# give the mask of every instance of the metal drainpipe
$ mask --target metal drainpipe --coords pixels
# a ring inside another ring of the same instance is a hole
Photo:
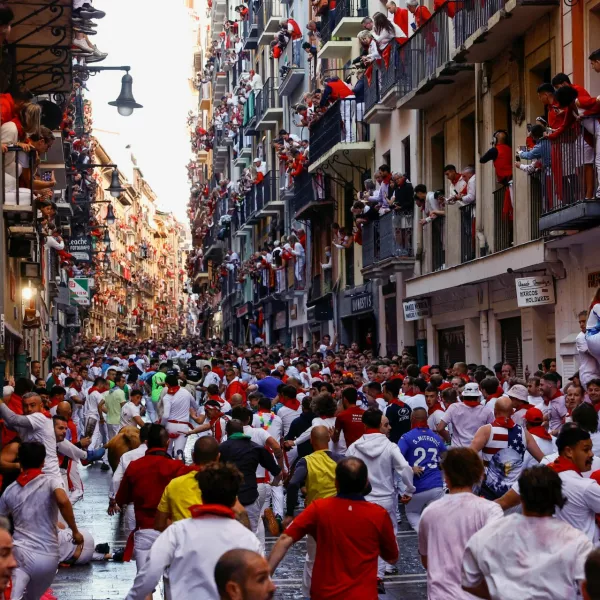
[[[482,67],[480,63],[475,63],[475,120],[476,124],[475,133],[475,145],[476,153],[475,157],[476,163],[476,208],[475,206],[477,238],[479,244],[480,256],[484,255],[487,243],[484,231],[483,214],[483,188],[481,175],[480,171],[477,167],[480,157],[480,129],[482,125],[482,121],[481,100],[479,92],[482,73]]]

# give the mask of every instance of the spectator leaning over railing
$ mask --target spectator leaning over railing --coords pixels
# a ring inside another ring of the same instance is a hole
[[[509,139],[508,132],[504,130],[498,130],[494,134],[492,146],[480,159],[480,164],[485,164],[491,160],[493,163],[498,184],[505,186],[504,200],[502,210],[502,215],[505,220],[513,221],[514,204],[513,199],[513,156],[512,147],[508,144]]]
[[[435,192],[428,192],[426,187],[424,184],[420,184],[414,187],[414,200],[416,204],[423,212],[424,217],[419,222],[423,227],[438,218],[442,218],[446,216],[444,205],[445,200],[443,190],[439,190]]]
[[[400,28],[404,35],[403,37],[407,38],[409,34],[409,11],[405,8],[398,7],[395,2],[391,1],[386,4],[386,8],[388,12],[388,19],[392,20],[396,25]]]
[[[395,22],[388,19],[384,13],[376,12],[373,16],[373,21],[374,25],[372,33],[377,43],[379,51],[387,68],[389,64],[390,56],[392,47],[391,43],[393,39],[401,43],[405,40],[406,36],[400,27]]]
[[[472,164],[462,169],[462,177],[467,183],[466,189],[462,195],[456,195],[447,199],[447,204],[456,204],[460,207],[475,203],[476,199],[476,179],[475,168]]]
[[[409,12],[408,19],[410,29],[414,32],[428,21],[432,16],[430,10],[425,6],[421,6],[419,0],[406,0],[406,6]]]
[[[325,83],[325,88],[321,100],[320,107],[326,107],[330,103],[340,100],[340,113],[342,117],[344,125],[341,142],[351,143],[356,141],[356,128],[352,126],[355,121],[354,109],[355,107],[355,97],[351,87],[336,76],[326,78]]]

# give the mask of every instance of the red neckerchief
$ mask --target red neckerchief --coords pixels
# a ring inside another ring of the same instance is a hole
[[[419,420],[411,424],[411,430],[413,429],[422,428],[426,429],[428,428],[428,424],[427,421],[423,421]]]
[[[174,395],[179,391],[180,387],[178,384],[177,386],[167,387],[167,393],[171,395]]]
[[[413,397],[417,395],[417,392],[411,391],[407,392],[405,392],[404,395],[408,397]]]
[[[532,426],[528,426],[527,428],[529,432],[533,435],[545,440],[550,440],[553,438],[548,431],[541,425],[536,425]]]
[[[72,383],[69,387],[78,390],[76,391],[81,391],[81,388],[77,386],[77,384],[76,383]]]
[[[223,432],[222,428],[221,419],[224,415],[220,410],[217,416],[209,421],[214,437],[220,443],[223,436]]]
[[[592,405],[596,411],[596,412],[600,412],[600,401],[596,403],[592,403]]]
[[[235,519],[235,514],[232,509],[223,505],[213,504],[203,504],[201,505],[194,505],[189,507],[192,518],[200,518],[206,516],[217,516],[227,518]]]
[[[99,391],[99,390],[96,386],[92,386],[88,391],[88,395],[89,395],[95,391]]]
[[[560,473],[568,471],[574,471],[581,476],[583,476],[581,472],[572,461],[566,458],[559,456],[556,460],[548,465],[549,467],[557,473]]]
[[[508,429],[512,429],[515,425],[514,421],[509,417],[496,417],[496,418],[492,424],[492,427],[500,427]]]
[[[293,399],[286,398],[281,396],[280,400],[283,405],[284,406],[294,411],[297,411],[300,406],[300,403],[297,398]]]
[[[380,429],[374,428],[365,428],[365,434],[368,434],[381,433]]]
[[[430,416],[435,412],[438,410],[444,411],[445,410],[441,403],[440,404],[439,399],[433,406],[428,409],[428,416]]]
[[[493,399],[497,399],[504,395],[504,390],[500,387],[498,387],[496,392],[493,394],[489,395],[487,399],[486,400],[486,404],[492,400]]]
[[[468,375],[464,374],[463,375],[459,375],[459,377],[465,381],[465,383],[470,383],[470,380]]]
[[[401,407],[405,407],[406,405],[405,403],[398,398],[394,397],[389,403],[390,405],[393,404],[397,405]]]
[[[561,390],[557,390],[549,400],[547,401],[545,397],[543,397],[543,401],[546,407],[547,406],[548,406],[552,400],[553,400],[564,395],[559,391]]]
[[[18,476],[16,480],[23,488],[26,485],[34,479],[42,474],[42,469],[34,468],[30,468],[32,469],[27,469],[22,471]]]
[[[479,399],[475,400],[471,400],[463,398],[463,404],[464,404],[470,407],[475,407],[480,405],[481,403]]]

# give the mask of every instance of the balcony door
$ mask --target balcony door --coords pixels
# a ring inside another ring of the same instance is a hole
[[[465,337],[465,331],[464,326],[443,329],[438,331],[439,363],[442,368],[446,369],[458,362],[466,362]]]
[[[500,320],[501,332],[502,356],[502,362],[510,364],[514,366],[518,377],[523,377],[522,337],[521,321],[521,317],[515,317]]]

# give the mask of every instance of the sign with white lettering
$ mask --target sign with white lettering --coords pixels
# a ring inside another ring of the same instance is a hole
[[[68,288],[69,287],[70,302],[72,305],[89,306],[90,304],[89,281],[87,278],[74,278],[69,280]]]
[[[365,293],[359,294],[351,298],[351,313],[354,314],[373,310],[373,295],[369,292]]]
[[[86,235],[83,235],[71,238],[68,245],[69,253],[72,254],[75,260],[80,261],[90,262],[92,258],[92,248],[91,237]]]
[[[526,307],[536,305],[555,304],[554,282],[552,277],[544,276],[538,277],[518,278],[515,280],[518,307]]]
[[[422,298],[408,301],[403,303],[404,317],[405,321],[413,321],[430,316],[430,307],[428,298]]]

